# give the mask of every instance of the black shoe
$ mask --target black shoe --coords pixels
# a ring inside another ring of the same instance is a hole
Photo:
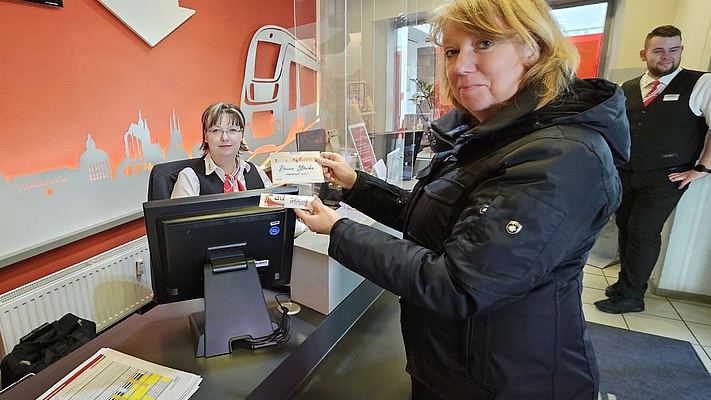
[[[616,295],[611,298],[595,302],[594,304],[600,311],[613,314],[627,313],[644,311],[645,307],[643,299],[621,297],[620,295]]]
[[[605,292],[605,296],[609,298],[614,296],[620,293],[620,289],[621,283],[620,285],[619,281],[615,283],[606,287]]]

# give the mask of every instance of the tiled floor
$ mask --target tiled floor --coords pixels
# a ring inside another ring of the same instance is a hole
[[[640,332],[673,338],[690,342],[707,368],[711,373],[711,305],[673,299],[657,296],[648,292],[645,298],[645,311],[639,313],[617,314],[609,314],[601,312],[592,304],[596,301],[605,298],[604,291],[606,286],[617,281],[619,265],[613,265],[603,269],[589,265],[585,267],[583,282],[584,287],[582,295],[586,320],[597,323]]]

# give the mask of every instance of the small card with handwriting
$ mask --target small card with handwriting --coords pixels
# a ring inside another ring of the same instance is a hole
[[[313,210],[312,204],[314,197],[312,196],[306,196],[282,194],[274,194],[262,193],[260,196],[260,202],[259,206],[263,208],[278,208],[282,207],[287,208],[295,208]]]
[[[305,152],[280,152],[271,154],[271,165],[272,181],[275,185],[282,184],[313,183],[323,183],[325,179],[323,173],[323,168],[316,160],[321,154],[317,151],[307,151]]]

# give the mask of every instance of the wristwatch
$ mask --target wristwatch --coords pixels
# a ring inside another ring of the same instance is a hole
[[[711,173],[711,169],[707,168],[705,165],[701,164],[697,164],[694,168],[694,170],[700,172]]]

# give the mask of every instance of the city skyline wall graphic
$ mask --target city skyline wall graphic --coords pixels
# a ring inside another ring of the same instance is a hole
[[[123,134],[125,157],[118,164],[115,170],[111,170],[111,162],[108,154],[97,146],[90,133],[86,135],[85,147],[79,158],[78,169],[60,168],[16,177],[6,180],[0,170],[0,194],[4,204],[0,211],[0,217],[6,227],[18,227],[0,240],[0,256],[11,257],[27,250],[28,244],[39,246],[58,240],[56,232],[65,232],[70,235],[93,227],[87,225],[87,220],[103,224],[135,214],[147,197],[148,179],[152,165],[166,161],[189,158],[189,154],[184,147],[180,121],[175,112],[169,117],[170,142],[166,151],[158,144],[152,141],[148,121],[139,110],[136,122],[130,122],[128,129]],[[200,155],[199,142],[192,149],[193,154]]]

